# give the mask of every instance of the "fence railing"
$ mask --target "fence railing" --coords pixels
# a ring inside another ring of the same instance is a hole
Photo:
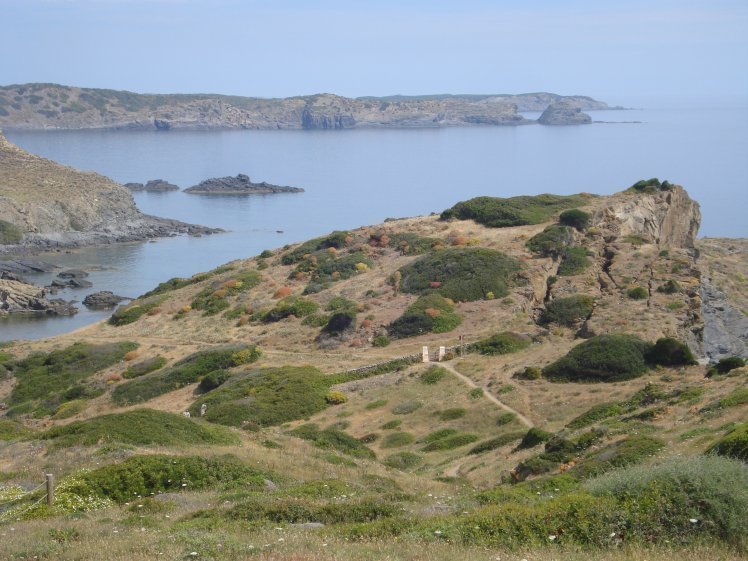
[[[54,488],[55,486],[53,474],[45,474],[45,481],[34,488],[30,490],[20,492],[12,498],[0,502],[0,521],[7,521],[13,519],[18,519],[46,500],[47,506],[52,507],[54,503]]]

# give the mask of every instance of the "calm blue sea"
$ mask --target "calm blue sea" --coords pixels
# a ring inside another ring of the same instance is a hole
[[[524,194],[588,192],[606,194],[626,188],[641,178],[657,177],[682,184],[702,206],[703,220],[700,236],[748,237],[748,106],[702,109],[656,109],[591,112],[594,120],[607,122],[571,127],[524,126],[405,130],[172,132],[69,131],[65,132],[7,132],[8,139],[31,152],[80,169],[97,171],[122,183],[161,178],[186,188],[206,178],[246,173],[254,180],[303,187],[306,193],[248,197],[186,195],[182,192],[134,195],[138,206],[146,213],[227,229],[230,233],[199,238],[178,237],[149,243],[87,249],[71,254],[53,254],[43,258],[67,267],[102,268],[90,274],[94,289],[60,292],[62,298],[81,300],[88,292],[107,289],[126,296],[137,296],[172,276],[188,276],[228,261],[334,230],[381,222],[386,218],[419,215],[440,211],[458,201],[478,195],[509,196]],[[81,313],[71,318],[0,321],[0,340],[45,337],[75,329],[108,316],[105,312],[90,312],[81,307]],[[45,283],[49,275],[31,279]]]

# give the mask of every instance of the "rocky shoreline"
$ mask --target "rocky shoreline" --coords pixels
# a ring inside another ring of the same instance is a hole
[[[273,185],[267,182],[253,183],[248,175],[240,174],[235,177],[225,177],[208,179],[201,182],[184,190],[185,193],[198,194],[237,195],[267,194],[284,193],[302,193],[305,189],[294,187]]]

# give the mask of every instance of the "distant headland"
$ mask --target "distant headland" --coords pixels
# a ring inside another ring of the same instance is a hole
[[[35,83],[0,87],[0,128],[22,130],[135,129],[147,130],[298,129],[404,128],[463,126],[510,126],[543,123],[523,116],[520,112],[535,111],[542,112],[559,103],[570,110],[568,122],[562,118],[554,120],[553,124],[584,124],[591,121],[580,117],[587,110],[620,109],[586,96],[565,96],[546,92],[518,94],[454,95],[450,94],[349,98],[327,93],[285,98],[259,98],[211,94],[143,94],[114,90],[73,87],[54,84]]]

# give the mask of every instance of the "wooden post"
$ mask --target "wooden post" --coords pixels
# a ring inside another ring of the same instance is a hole
[[[52,507],[54,502],[54,474],[45,474],[46,482],[47,504],[50,507]]]

